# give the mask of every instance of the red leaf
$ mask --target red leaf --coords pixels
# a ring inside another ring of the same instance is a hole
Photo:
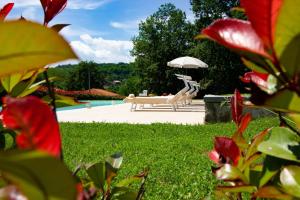
[[[238,133],[241,134],[245,131],[249,124],[252,118],[251,114],[249,113],[248,113],[242,117],[238,130]]]
[[[2,116],[3,125],[8,128],[17,130],[21,133],[17,137],[16,141],[19,148],[24,149],[36,149],[41,150],[47,152],[52,155],[59,157],[61,150],[61,140],[58,123],[57,122],[52,111],[49,106],[36,97],[30,96],[23,98],[18,98],[4,97],[3,102],[4,106],[1,114]]]
[[[47,24],[58,14],[65,8],[67,4],[67,0],[40,0],[41,3],[44,10],[45,17],[44,18],[44,23]]]
[[[203,34],[219,43],[224,46],[234,50],[256,54],[268,58],[272,59],[266,52],[264,48],[264,44],[255,31],[251,25],[249,21],[240,20],[236,19],[232,19],[228,18],[229,19],[221,19],[214,22],[209,26],[202,31],[202,35]]]
[[[214,146],[215,150],[221,157],[225,159],[225,163],[230,163],[231,165],[231,161],[235,166],[236,164],[237,166],[240,155],[240,151],[237,145],[231,138],[223,137],[216,137],[215,139]]]
[[[269,84],[268,80],[269,74],[260,73],[256,72],[248,72],[244,74],[244,75],[241,79],[243,82],[247,83],[251,83],[251,82],[255,83],[258,87],[265,91],[268,91],[269,89]]]
[[[272,49],[274,39],[275,31],[275,25],[282,3],[283,0],[241,0],[241,6],[246,9],[245,10],[249,20],[251,22],[252,26],[267,48]]]
[[[10,12],[12,9],[14,5],[14,3],[9,3],[5,5],[0,11],[0,21],[3,21]]]
[[[236,89],[232,98],[231,99],[231,108],[233,121],[238,125],[236,126],[239,126],[243,110],[243,98],[240,94],[238,90]]]

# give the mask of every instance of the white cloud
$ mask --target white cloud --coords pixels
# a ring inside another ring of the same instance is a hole
[[[136,29],[138,28],[138,24],[141,22],[138,20],[132,20],[134,21],[118,22],[110,22],[110,26],[117,29],[121,29],[125,30],[132,29]]]
[[[114,0],[68,0],[67,8],[70,9],[95,9],[113,1]],[[15,3],[15,7],[19,7],[36,6],[40,6],[40,0],[2,0],[1,3],[1,5],[12,2]]]
[[[78,55],[81,59],[82,60],[94,61],[100,63],[110,63],[127,62],[125,63],[132,62],[134,59],[130,55],[130,51],[133,47],[133,43],[131,41],[111,40],[107,40],[100,37],[94,38],[87,34],[85,34],[80,36],[80,40],[74,41],[70,43],[73,48]]]
[[[70,38],[78,37],[84,34],[86,34],[94,36],[102,36],[107,35],[107,33],[98,31],[97,30],[93,30],[81,27],[71,25],[64,28],[60,33],[67,38],[72,39]]]

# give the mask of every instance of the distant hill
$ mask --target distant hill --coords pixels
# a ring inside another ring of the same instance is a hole
[[[108,63],[100,64],[96,63],[98,71],[104,74],[106,84],[106,88],[113,90],[114,90],[114,81],[118,83],[123,83],[121,82],[125,81],[133,75],[134,71],[134,69],[133,64],[121,63],[116,64],[112,63]],[[76,64],[72,65],[68,64],[70,65],[61,65],[54,68],[49,68],[48,73],[49,77],[55,77],[57,78],[55,82],[55,87],[66,90],[67,88],[67,83],[71,74],[73,70],[75,70],[78,65]],[[113,91],[116,92],[118,91]]]

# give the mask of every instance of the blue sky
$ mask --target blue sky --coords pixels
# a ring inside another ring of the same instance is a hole
[[[66,9],[52,21],[50,25],[58,23],[68,23],[72,25],[62,31],[62,35],[68,40],[75,51],[82,60],[90,60],[101,63],[105,63],[130,62],[134,60],[130,55],[129,51],[133,48],[131,40],[133,36],[138,34],[138,24],[156,11],[157,11],[160,5],[166,3],[172,3],[178,8],[186,12],[188,19],[192,20],[193,16],[189,0],[68,0],[68,4]],[[39,0],[1,0],[2,5],[8,2],[14,2],[15,6],[8,18],[11,19],[20,17],[21,13],[25,18],[42,23],[43,15]]]

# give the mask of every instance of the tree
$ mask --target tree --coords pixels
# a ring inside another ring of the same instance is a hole
[[[98,64],[93,62],[80,62],[78,66],[76,66],[74,70],[70,73],[68,80],[67,85],[68,90],[85,90],[93,88],[103,88],[105,84],[105,75],[98,70],[97,68]]]
[[[137,74],[141,79],[141,89],[148,89],[150,92],[158,94],[167,93],[175,93],[180,87],[181,82],[175,79],[174,73],[178,72],[178,69],[173,69],[167,66],[167,62],[179,56],[184,56],[193,45],[193,39],[196,33],[193,25],[186,20],[186,16],[184,12],[178,9],[172,4],[168,3],[161,6],[158,11],[153,14],[144,21],[139,24],[139,34],[133,39],[134,47],[131,54],[136,57],[136,68]]]
[[[227,1],[221,0],[190,0],[190,2],[192,6],[192,10],[196,18],[196,25],[198,29],[201,29],[211,24],[214,20],[222,18],[226,16],[228,17],[232,17],[231,7],[232,8],[238,6],[239,6],[239,0],[225,0]]]
[[[240,59],[236,54],[225,48],[211,41],[205,40],[200,40],[196,46],[190,50],[190,54],[206,62],[209,66],[207,70],[202,74],[199,75],[201,79],[201,85],[203,90],[204,88],[206,93],[221,94],[228,93],[232,93],[236,87],[244,92],[243,85],[239,79],[247,70]],[[192,9],[195,15],[196,19],[195,23],[199,33],[204,27],[206,27],[216,19],[227,17],[244,17],[231,12],[231,8],[239,5],[239,1],[235,0],[221,1],[223,0],[191,0]]]

